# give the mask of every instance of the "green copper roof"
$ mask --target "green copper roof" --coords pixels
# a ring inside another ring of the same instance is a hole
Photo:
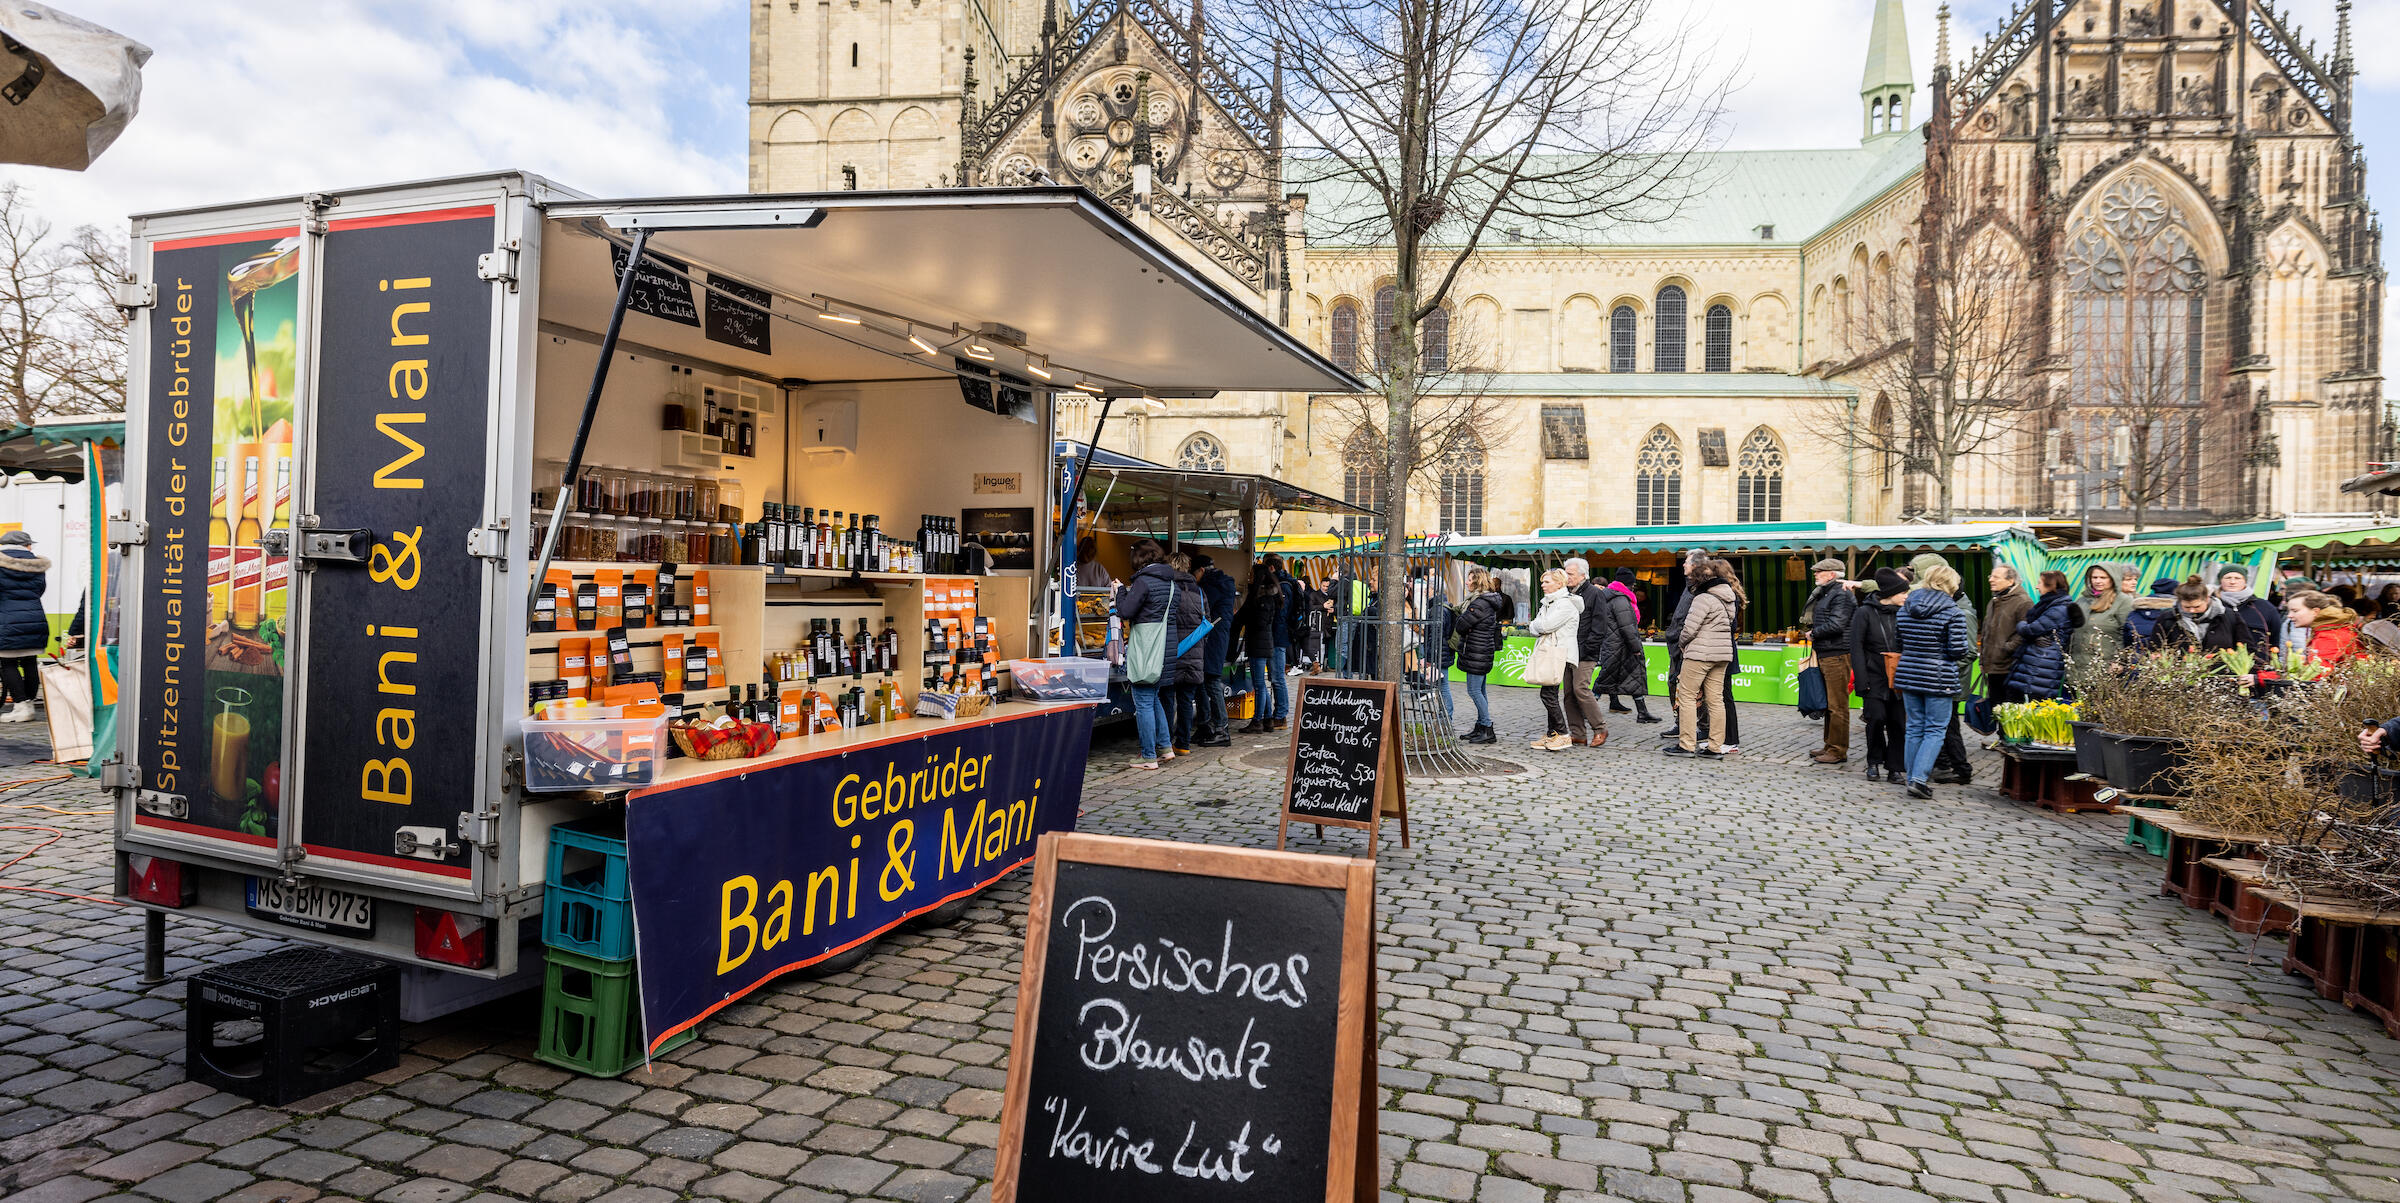
[[[1876,0],[1861,88],[1862,94],[1895,89],[1913,89],[1914,79],[1909,50],[1903,0]]]
[[[1503,253],[1515,245],[1608,247],[1663,246],[1757,247],[1788,250],[1808,240],[1923,164],[1922,133],[1912,130],[1909,134],[1859,147],[1810,150],[1748,150],[1704,152],[1693,156],[1681,204],[1660,202],[1652,212],[1623,219],[1558,221],[1544,228],[1522,220],[1501,219],[1483,240],[1482,248]],[[1365,247],[1388,244],[1388,234],[1377,234],[1379,207],[1372,194],[1352,180],[1333,178],[1328,163],[1295,156],[1286,168],[1289,190],[1308,194],[1307,227],[1311,247]]]

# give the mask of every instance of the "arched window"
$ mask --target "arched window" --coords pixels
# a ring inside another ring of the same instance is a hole
[[[2123,475],[2103,487],[2102,507],[2189,509],[2201,505],[2201,408],[2205,390],[2204,333],[2206,272],[2188,216],[2149,179],[2137,174],[2120,179],[2099,196],[2066,240],[2067,326],[2071,397],[2093,411],[2076,419],[2076,444],[2086,469],[2117,469]]]
[[[1436,307],[1425,319],[1420,328],[1421,348],[1420,360],[1423,371],[1430,373],[1447,371],[1449,367],[1451,315],[1446,307]]]
[[[1469,433],[1460,436],[1445,450],[1440,463],[1439,492],[1440,530],[1477,537],[1484,532],[1484,509],[1485,453],[1480,441]]]
[[[1329,357],[1339,368],[1354,372],[1358,369],[1358,337],[1359,309],[1354,302],[1343,300],[1336,303],[1331,312],[1329,323],[1328,347]]]
[[[1382,510],[1382,441],[1379,433],[1371,427],[1361,426],[1346,441],[1343,453],[1343,501],[1372,510]],[[1346,515],[1343,520],[1344,534],[1371,533],[1377,529],[1377,520],[1356,515]]]
[[[1883,122],[1883,101],[1881,97],[1875,97],[1870,103],[1868,126],[1868,131],[1870,135],[1882,132]]]
[[[1893,412],[1888,395],[1879,394],[1871,416],[1872,430],[1872,445],[1878,448],[1877,456],[1880,472],[1880,488],[1887,491],[1894,486],[1899,456]]]
[[[1710,307],[1706,313],[1704,353],[1704,371],[1717,373],[1730,372],[1732,356],[1732,336],[1733,318],[1729,307],[1721,304]]]
[[[1779,440],[1768,428],[1762,426],[1753,430],[1741,446],[1737,458],[1737,522],[1776,522],[1781,520],[1785,451]]]
[[[1176,466],[1184,470],[1225,471],[1228,462],[1223,444],[1207,433],[1195,433],[1184,440],[1177,453]]]
[[[1389,362],[1397,290],[1393,286],[1387,285],[1376,289],[1373,300],[1373,318],[1372,343],[1374,350],[1373,366],[1379,370]]]
[[[1637,333],[1637,319],[1634,309],[1628,305],[1620,305],[1613,311],[1610,322],[1610,372],[1629,373],[1635,371],[1635,348]]]
[[[1680,525],[1681,472],[1683,457],[1679,440],[1663,425],[1651,431],[1637,453],[1635,526]]]
[[[1658,372],[1682,372],[1686,370],[1687,316],[1686,294],[1679,286],[1669,285],[1659,290],[1656,300],[1654,340],[1654,370]]]

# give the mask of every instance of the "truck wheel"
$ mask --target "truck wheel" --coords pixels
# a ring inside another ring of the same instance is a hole
[[[850,970],[865,960],[879,944],[880,940],[869,940],[795,971],[796,975],[805,980],[816,980]]]
[[[975,900],[975,895],[970,894],[947,902],[917,917],[916,924],[921,927],[945,927],[963,917]]]

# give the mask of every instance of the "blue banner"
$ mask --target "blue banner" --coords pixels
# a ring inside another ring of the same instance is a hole
[[[1091,706],[1069,706],[970,721],[760,770],[729,764],[725,776],[635,794],[627,804],[628,864],[646,1038],[652,1048],[774,977],[839,953],[914,916],[986,886],[1032,858],[1040,834],[1074,830],[1093,720]]]

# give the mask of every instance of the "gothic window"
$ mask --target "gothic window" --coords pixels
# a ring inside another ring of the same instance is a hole
[[[1580,403],[1546,404],[1541,409],[1541,427],[1544,459],[1583,460],[1588,459],[1588,444],[1584,409]]]
[[[1680,443],[1666,427],[1660,426],[1651,431],[1637,453],[1636,474],[1635,526],[1679,525],[1683,458]]]
[[[1613,311],[1610,322],[1610,372],[1629,373],[1635,371],[1635,346],[1637,334],[1637,319],[1634,309],[1628,305],[1620,305]]]
[[[2125,488],[2139,489],[2148,504],[2174,510],[2199,506],[2199,410],[2205,393],[2204,329],[2206,276],[2190,220],[2176,203],[2141,175],[2129,175],[2110,185],[2068,237],[2066,253],[2070,397],[2075,405],[2100,412],[2076,419],[2072,433],[2079,460],[2087,469],[2124,469],[2127,478],[2102,492],[2100,503],[2112,509],[2131,504]]]
[[[1425,372],[1434,373],[1447,371],[1449,366],[1450,344],[1450,314],[1447,308],[1437,307],[1425,319],[1420,329],[1422,344],[1421,364]]]
[[[1382,441],[1374,428],[1362,426],[1353,432],[1345,445],[1343,455],[1343,500],[1370,510],[1382,510]],[[1343,533],[1353,535],[1372,532],[1378,528],[1376,519],[1355,515],[1346,515],[1343,520]]]
[[[1871,417],[1872,429],[1872,445],[1877,448],[1876,457],[1879,462],[1880,489],[1887,490],[1893,488],[1898,464],[1898,454],[1893,412],[1888,396],[1879,394]]]
[[[1477,537],[1483,533],[1484,511],[1485,452],[1479,441],[1470,433],[1458,437],[1445,451],[1440,462],[1439,493],[1440,529],[1447,532]]]
[[[1687,333],[1686,294],[1680,286],[1668,285],[1659,290],[1656,300],[1654,342],[1654,370],[1660,372],[1682,372],[1686,370],[1686,345]]]
[[[1180,469],[1221,472],[1226,470],[1227,458],[1223,444],[1207,433],[1194,433],[1183,442],[1177,453],[1176,464]]]
[[[1707,310],[1705,326],[1704,371],[1717,373],[1730,372],[1732,356],[1732,315],[1728,306],[1716,304]]]
[[[1782,517],[1783,485],[1785,454],[1782,444],[1768,428],[1762,426],[1751,432],[1740,448],[1737,464],[1737,522],[1779,522]]]
[[[1329,358],[1345,371],[1358,371],[1358,333],[1359,311],[1355,302],[1344,300],[1336,303],[1330,315],[1328,342]]]

